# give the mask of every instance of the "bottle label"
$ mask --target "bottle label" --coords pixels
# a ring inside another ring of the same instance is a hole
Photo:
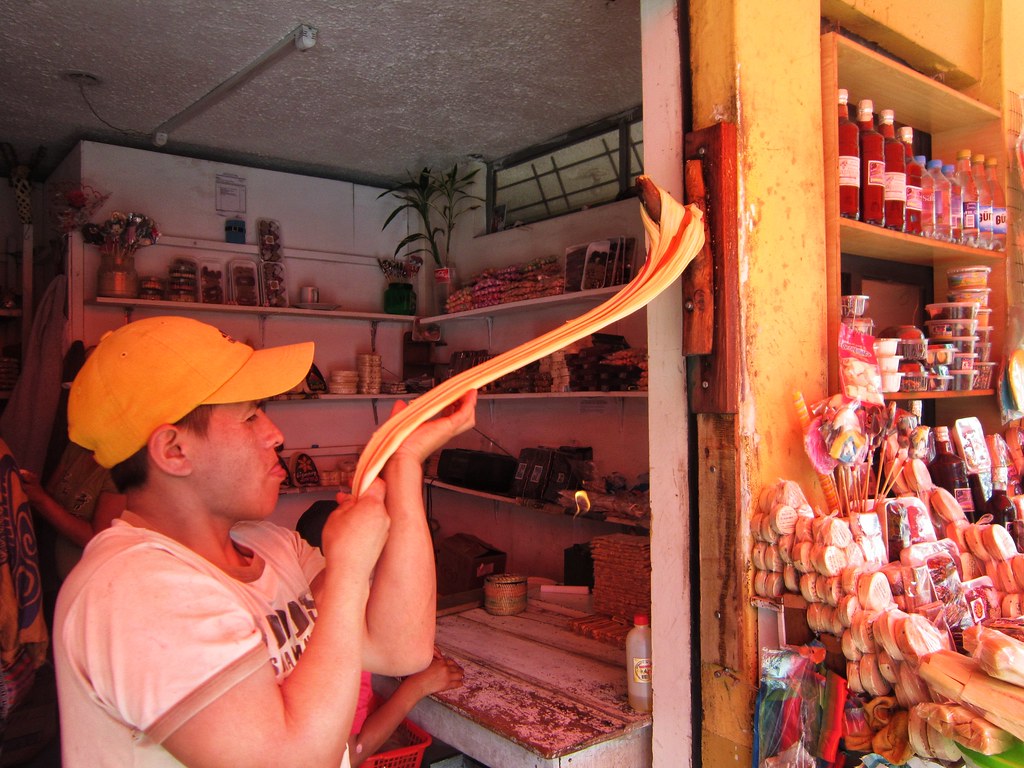
[[[979,232],[986,233],[991,233],[993,228],[993,212],[990,206],[978,206],[978,226]]]
[[[992,210],[993,213],[992,220],[993,233],[999,235],[1006,235],[1007,231],[1007,209],[1003,207],[993,207]]]
[[[839,186],[851,186],[860,188],[860,161],[858,157],[854,156],[840,156],[838,162]]]
[[[878,160],[869,160],[867,164],[868,168],[868,184],[885,187],[885,166],[884,161]]]
[[[632,661],[633,673],[633,683],[651,683],[651,671],[652,667],[650,658],[637,657],[633,657]]]
[[[978,225],[977,214],[978,205],[976,201],[965,201],[963,204],[962,228],[966,230],[972,230],[976,229]]]
[[[918,186],[906,185],[906,208],[909,210],[914,210],[919,211],[923,210],[923,200],[921,187]]]
[[[953,490],[953,494],[959,504],[965,513],[973,512],[975,508],[972,495],[969,487],[955,487]]]
[[[884,199],[902,202],[906,201],[906,174],[897,172],[884,172],[884,184],[885,190],[884,195]]]

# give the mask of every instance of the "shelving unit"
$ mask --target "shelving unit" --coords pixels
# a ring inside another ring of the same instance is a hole
[[[123,307],[128,312],[138,309],[158,310],[175,312],[224,313],[254,315],[262,317],[307,317],[311,318],[412,324],[416,318],[410,316],[368,312],[337,310],[316,310],[293,307],[285,308],[192,302],[185,302],[131,298],[97,297],[85,303],[91,306]]]
[[[999,110],[952,89],[833,31],[821,36],[824,171],[825,175],[827,318],[828,339],[837,340],[841,321],[840,310],[842,255],[847,254],[895,262],[933,267],[936,301],[944,301],[946,268],[978,264],[991,266],[993,350],[1002,349],[1006,300],[1005,281],[1007,257],[1005,253],[931,240],[840,217],[837,174],[838,132],[835,116],[837,88],[848,89],[851,105],[863,98],[872,98],[877,108],[893,108],[898,122],[931,135],[933,156],[952,159],[961,147],[998,156],[1004,173],[1007,167]],[[943,406],[942,419],[959,412],[959,402],[970,401],[971,408],[986,407],[996,411],[994,389],[935,393],[898,393],[886,396],[895,400],[936,400]],[[829,391],[839,391],[837,347],[833,342],[829,347]]]
[[[454,313],[419,318],[420,322],[426,324],[443,323],[467,320],[485,320],[499,316],[520,313],[527,310],[554,307],[569,307],[574,305],[597,304],[619,292],[625,286],[620,285],[611,287],[566,293],[538,298],[493,305]]]
[[[464,495],[510,505],[550,515],[562,515],[572,517],[580,517],[623,526],[648,532],[650,528],[649,519],[633,519],[614,517],[594,512],[582,512],[577,515],[575,510],[560,505],[538,500],[520,498],[480,491],[444,482],[434,477],[427,477],[425,483],[428,493],[435,488]]]

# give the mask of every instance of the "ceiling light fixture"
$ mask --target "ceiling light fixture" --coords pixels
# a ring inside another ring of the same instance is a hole
[[[278,42],[243,68],[205,94],[196,101],[169,119],[160,124],[152,133],[152,143],[159,148],[166,145],[171,132],[217,102],[271,64],[283,52],[291,48],[300,51],[310,50],[317,42],[317,29],[309,24],[301,24]]]

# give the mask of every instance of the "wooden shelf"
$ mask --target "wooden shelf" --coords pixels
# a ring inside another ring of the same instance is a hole
[[[835,49],[839,73],[838,86],[849,91],[851,105],[862,99],[873,99],[877,108],[892,108],[901,124],[911,125],[917,130],[933,134],[970,128],[982,123],[1002,119],[999,110],[979,102],[900,63],[833,32],[822,37],[823,49]]]
[[[335,310],[315,310],[296,308],[283,308],[200,303],[196,302],[182,302],[128,298],[98,297],[85,303],[95,306],[121,307],[128,311],[136,309],[179,312],[208,312],[255,315],[263,317],[278,316],[287,316],[339,320],[403,323],[411,325],[416,319],[412,316],[381,313]]]
[[[618,293],[625,286],[620,286],[567,293],[533,299],[505,303],[454,313],[419,318],[421,323],[440,323],[467,320],[482,320],[499,315],[523,312],[525,310],[570,306],[576,304],[596,304]]]
[[[888,400],[898,401],[919,400],[935,400],[991,396],[995,395],[995,389],[986,389],[984,390],[950,391],[936,392],[932,391],[918,392],[904,392],[886,393],[882,396]]]
[[[479,400],[519,400],[542,399],[577,399],[600,398],[619,399],[648,398],[648,391],[573,391],[569,392],[516,393],[480,393]]]
[[[527,499],[475,490],[444,482],[434,477],[426,477],[425,482],[426,489],[437,488],[460,494],[511,505],[540,512],[551,515],[576,517],[575,511],[556,504],[534,499]],[[600,513],[589,512],[579,514],[578,517],[634,528],[649,530],[649,519],[638,520],[610,517]]]
[[[849,219],[839,219],[840,248],[842,252],[884,260],[930,266],[937,263],[968,259],[980,264],[992,264],[1006,262],[1006,252],[988,250],[924,238]]]

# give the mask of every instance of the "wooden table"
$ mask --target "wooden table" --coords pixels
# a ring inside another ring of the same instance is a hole
[[[514,616],[493,616],[476,606],[437,618],[437,647],[464,667],[464,686],[423,699],[408,717],[424,729],[490,768],[556,767],[561,768],[605,768],[612,765],[639,768],[651,765],[651,715],[636,713],[627,705],[624,650],[573,633],[568,626],[569,619],[590,613],[586,598],[543,595],[532,590],[526,611]],[[388,694],[396,684],[392,679],[375,677],[375,689]]]

